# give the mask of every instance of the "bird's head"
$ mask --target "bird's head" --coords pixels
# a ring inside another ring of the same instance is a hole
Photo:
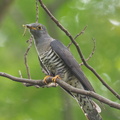
[[[46,30],[45,26],[39,23],[31,23],[33,24],[29,24],[23,25],[23,26],[28,28],[33,36],[36,38],[37,37],[39,37],[45,34],[47,34],[47,30]]]

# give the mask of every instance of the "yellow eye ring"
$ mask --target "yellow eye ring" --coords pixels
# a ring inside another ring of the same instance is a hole
[[[40,30],[42,30],[42,26],[40,26],[36,27]]]

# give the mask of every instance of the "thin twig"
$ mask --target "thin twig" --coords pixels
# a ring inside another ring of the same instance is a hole
[[[93,48],[91,53],[87,59],[85,60],[87,61],[92,57],[95,52],[96,46],[96,41],[93,37],[92,41],[93,39]]]
[[[92,59],[93,54],[95,53],[96,45],[96,41],[93,37],[92,41],[93,39],[93,45],[94,43],[92,51],[87,59],[85,59],[86,63],[91,57]],[[85,64],[83,62],[79,64],[80,66]]]
[[[79,31],[81,32],[77,34],[74,38],[75,41],[80,35],[84,34],[85,31],[87,27],[86,25],[82,31]],[[72,44],[72,42],[70,42],[67,47],[69,48]]]
[[[39,11],[38,0],[36,0],[36,23],[38,23],[39,15]]]
[[[23,25],[24,29],[23,35],[24,37],[27,29],[27,27],[25,25]]]
[[[33,37],[31,36],[29,40],[26,42],[29,42],[29,45],[24,55],[24,61],[27,72],[27,75],[29,79],[31,79],[29,66],[28,65],[27,56],[30,49],[32,45]]]
[[[98,94],[91,91],[84,90],[76,88],[68,84],[62,80],[60,79],[56,79],[56,83],[58,84],[63,88],[64,88],[69,91],[74,93],[78,93],[84,95],[90,96],[110,106],[111,107],[118,109],[120,109],[120,104],[119,104],[108,99],[102,96],[98,95]],[[27,83],[32,86],[39,85],[37,86],[42,87],[46,85],[47,84],[43,81],[45,80],[33,80],[24,78],[20,78],[10,75],[6,73],[0,72],[0,76],[2,76],[10,79],[14,81],[23,83]],[[53,82],[53,77],[48,77],[46,80],[47,83],[49,83]]]
[[[17,72],[19,72],[20,78],[22,78],[22,74],[20,70]]]
[[[20,79],[21,78],[23,78],[22,75],[21,71],[19,70]],[[23,83],[23,84],[25,87],[27,83]]]
[[[106,88],[110,90],[113,95],[114,95],[119,99],[120,99],[120,95],[107,84],[97,73],[91,66],[86,63],[88,62],[86,62],[81,50],[78,44],[77,44],[72,36],[68,31],[68,30],[63,27],[59,22],[52,14],[48,9],[43,3],[42,0],[39,0],[39,2],[41,6],[46,12],[50,17],[62,31],[69,37],[71,41],[75,46],[81,59],[86,67],[91,71],[93,72],[95,76],[99,79]]]
[[[80,35],[84,34],[85,31],[87,27],[86,25],[83,30],[78,34],[74,37],[74,40],[78,38]]]

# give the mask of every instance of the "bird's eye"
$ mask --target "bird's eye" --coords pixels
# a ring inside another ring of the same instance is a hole
[[[40,30],[42,30],[42,26],[40,26],[36,27]]]

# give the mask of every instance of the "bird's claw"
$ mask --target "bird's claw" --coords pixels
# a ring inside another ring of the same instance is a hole
[[[43,80],[45,84],[48,84],[46,80],[47,78],[52,77],[48,75],[46,76],[45,76]]]
[[[55,84],[56,83],[56,79],[61,79],[59,75],[56,75],[56,76],[52,78],[52,80]],[[52,77],[48,75],[46,76],[45,76],[43,80],[45,84],[48,84],[46,80],[47,78]]]
[[[52,78],[52,80],[55,84],[56,83],[56,79],[61,79],[59,75],[56,75],[56,76]]]

